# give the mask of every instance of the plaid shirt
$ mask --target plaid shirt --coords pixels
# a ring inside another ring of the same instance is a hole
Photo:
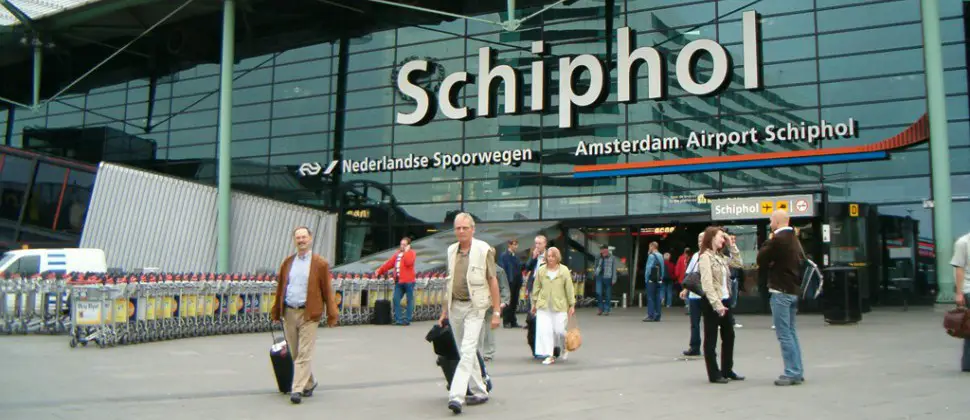
[[[606,257],[598,256],[594,265],[594,274],[595,278],[606,278],[611,280],[611,282],[615,282],[617,274],[616,269],[616,259],[613,255],[609,255]]]

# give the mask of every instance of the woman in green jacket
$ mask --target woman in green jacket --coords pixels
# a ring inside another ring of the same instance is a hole
[[[560,251],[554,247],[547,249],[546,258],[546,264],[539,268],[536,275],[531,298],[532,302],[532,312],[536,317],[536,336],[535,351],[536,355],[545,357],[543,364],[548,365],[555,362],[554,351],[555,343],[559,342],[565,334],[568,317],[574,315],[576,299],[572,278],[568,268],[560,264],[562,257]],[[561,359],[566,361],[568,353],[563,347]]]

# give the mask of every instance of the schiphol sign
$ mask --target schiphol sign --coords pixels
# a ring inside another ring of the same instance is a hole
[[[412,74],[429,72],[430,62],[422,59],[409,61],[398,72],[396,83],[400,92],[414,100],[416,105],[411,113],[396,113],[396,123],[406,125],[424,125],[434,117],[433,109],[437,108],[450,120],[467,120],[476,117],[493,117],[497,116],[494,98],[498,79],[505,83],[504,113],[510,115],[520,114],[523,107],[523,93],[520,87],[524,78],[518,70],[508,65],[492,66],[493,52],[490,47],[481,47],[479,51],[479,72],[477,109],[455,103],[463,86],[475,83],[473,76],[466,71],[456,72],[444,77],[436,96],[412,82]],[[575,108],[594,107],[605,101],[608,91],[607,70],[604,63],[592,54],[582,54],[574,57],[560,57],[559,62],[559,128],[570,128],[575,125]],[[702,96],[716,94],[730,83],[732,59],[725,48],[714,40],[698,39],[686,44],[676,59],[676,79],[681,88],[692,95]],[[634,48],[633,31],[627,27],[617,29],[618,101],[622,103],[636,102],[634,81],[639,65],[647,64],[647,97],[653,100],[663,100],[666,95],[665,83],[667,76],[663,58],[657,49],[649,47]],[[760,34],[757,11],[748,11],[743,14],[742,32],[743,38],[743,58],[742,62],[745,90],[761,89]],[[539,112],[546,110],[546,70],[541,57],[546,54],[545,42],[537,41],[532,44],[532,53],[539,58],[531,64],[532,77],[530,111]],[[710,56],[712,63],[711,76],[705,81],[698,81],[694,68],[698,58],[704,54]],[[590,83],[584,92],[575,92],[575,80],[584,72],[589,73]]]

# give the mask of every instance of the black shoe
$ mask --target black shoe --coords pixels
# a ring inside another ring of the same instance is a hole
[[[723,378],[721,378],[710,380],[711,383],[720,384],[726,384],[730,382],[730,380],[722,377]]]
[[[314,382],[312,386],[306,389],[302,392],[302,396],[305,397],[310,397],[312,396],[315,389],[318,385],[318,382]]]
[[[294,404],[299,404],[302,402],[302,398],[301,394],[297,392],[293,392],[290,397],[290,401]]]
[[[460,402],[458,401],[453,400],[448,402],[448,408],[455,414],[460,414],[462,411],[462,406]]]
[[[701,356],[701,354],[699,350],[690,349],[686,350],[685,350],[682,354],[687,357]]]
[[[722,375],[726,378],[733,381],[742,381],[746,378],[733,372],[732,372]]]
[[[466,398],[466,401],[467,405],[471,406],[476,405],[480,405],[488,402],[489,398],[487,396],[485,397],[474,396],[470,396]]]

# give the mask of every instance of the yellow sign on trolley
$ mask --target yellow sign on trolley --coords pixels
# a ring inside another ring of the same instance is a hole
[[[852,217],[858,217],[859,215],[859,206],[860,205],[852,203],[854,204],[849,204],[849,215]]]

